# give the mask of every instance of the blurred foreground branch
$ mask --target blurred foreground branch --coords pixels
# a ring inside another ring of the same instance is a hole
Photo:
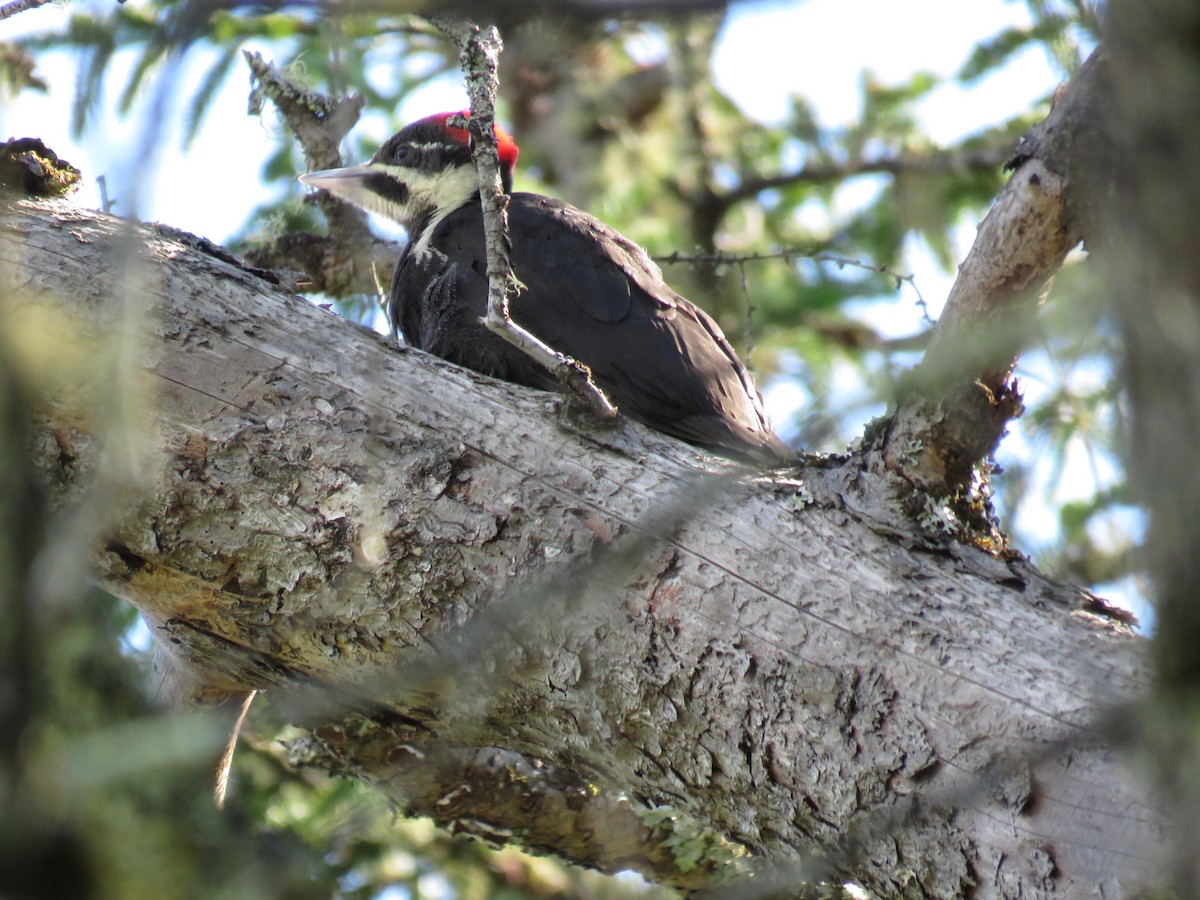
[[[1195,449],[1200,441],[1200,236],[1200,176],[1195,163],[1200,150],[1200,7],[1186,0],[1116,1],[1106,8],[1111,71],[1107,73],[1110,100],[1093,127],[1110,140],[1086,144],[1088,216],[1096,224],[1088,243],[1102,266],[1104,289],[1119,322],[1124,348],[1122,364],[1130,412],[1127,469],[1134,496],[1149,513],[1143,560],[1155,588],[1156,629],[1154,655],[1158,687],[1156,702],[1145,709],[1137,731],[1173,820],[1169,833],[1173,882],[1180,898],[1200,898],[1200,818],[1195,814],[1200,804],[1200,612],[1195,593],[1200,573],[1200,481],[1195,464]]]

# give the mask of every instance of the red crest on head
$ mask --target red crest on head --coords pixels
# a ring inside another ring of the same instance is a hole
[[[502,166],[510,171],[515,167],[519,154],[519,149],[511,135],[498,124],[494,123],[494,131],[496,139],[499,160]],[[442,113],[427,117],[425,121],[434,121],[439,123],[450,136],[464,144],[469,143],[469,132],[465,129],[453,127],[447,124],[448,120],[455,116],[470,117],[469,109],[456,112]]]

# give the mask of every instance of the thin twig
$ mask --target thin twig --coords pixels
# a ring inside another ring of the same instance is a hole
[[[473,156],[478,172],[485,233],[489,287],[487,314],[480,320],[490,331],[507,341],[548,369],[602,421],[612,421],[618,411],[592,380],[587,366],[558,352],[512,320],[508,308],[508,296],[520,289],[513,270],[507,216],[508,197],[502,190],[494,131],[494,105],[498,82],[498,63],[503,41],[494,25],[483,29],[467,21],[436,17],[429,19],[457,45],[470,99],[471,117],[459,127],[469,127],[472,135]]]
[[[741,183],[729,191],[716,195],[714,199],[724,209],[769,190],[783,188],[797,184],[824,184],[859,175],[877,174],[894,175],[919,173],[936,175],[964,171],[991,171],[1000,172],[1005,160],[1012,152],[1006,147],[998,147],[976,150],[953,150],[928,153],[878,157],[841,164],[814,164],[795,171],[775,175],[744,178]]]
[[[777,251],[736,254],[719,251],[708,253],[685,254],[677,252],[652,257],[658,264],[681,264],[698,263],[742,265],[746,263],[780,259],[790,262],[797,259],[805,259],[836,264],[839,268],[852,267],[876,273],[895,279],[897,290],[906,282],[917,295],[919,305],[925,310],[928,306],[915,281],[915,275],[903,273],[857,259],[823,252],[816,253],[794,250],[782,249]]]
[[[213,790],[213,800],[215,807],[219,810],[224,809],[232,763],[242,729],[252,703],[258,692],[252,689],[245,695],[240,706],[238,714],[230,730],[230,734],[216,769]]]
[[[109,197],[107,191],[106,175],[98,175],[95,179],[100,195],[101,203],[101,210],[107,214],[111,213],[117,201]]]

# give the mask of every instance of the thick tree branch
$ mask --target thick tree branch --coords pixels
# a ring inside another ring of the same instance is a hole
[[[712,458],[634,426],[591,439],[565,432],[551,411],[555,397],[496,383],[415,352],[398,353],[384,339],[289,296],[179,236],[138,229],[159,312],[146,320],[145,359],[162,404],[152,411],[161,438],[143,471],[144,486],[97,560],[104,583],[144,611],[199,690],[267,689],[282,696],[318,683],[354,699],[313,732],[313,746],[404,801],[432,774],[412,758],[500,748],[534,767],[539,759],[607,805],[623,794],[638,810],[666,807],[763,857],[825,856],[832,876],[853,878],[883,896],[1076,896],[1102,882],[1127,888],[1155,874],[1159,821],[1141,786],[1090,725],[1098,710],[1139,698],[1147,683],[1137,641],[1079,592],[1048,582],[1025,564],[922,538],[858,461],[806,473],[805,482],[736,482],[693,510],[675,533],[645,532],[655,510],[689,492]],[[79,330],[100,347],[113,312],[122,223],[65,207],[24,203],[0,231],[1,296],[23,308],[60,311],[64,322],[48,339]],[[45,476],[62,505],[83,488],[100,453],[87,412],[63,389],[46,399],[35,447]],[[505,595],[518,599],[482,651],[442,674],[397,685],[386,675],[433,665]],[[462,806],[462,817],[568,855],[578,834],[547,835],[517,802],[495,811]],[[659,869],[662,848],[648,847],[640,863],[663,881],[684,883],[681,860]],[[599,566],[613,547],[641,544],[633,568]]]

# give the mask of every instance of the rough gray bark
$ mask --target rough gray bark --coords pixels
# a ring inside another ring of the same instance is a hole
[[[731,868],[729,847],[703,829],[777,860],[808,860],[785,875],[850,877],[886,896],[1071,896],[1152,876],[1159,821],[1140,784],[1091,725],[1105,711],[1140,698],[1146,686],[1140,643],[1092,597],[1048,581],[1025,564],[922,538],[892,509],[888,484],[848,463],[785,480],[711,478],[712,458],[634,426],[593,437],[568,432],[553,415],[557,398],[493,382],[385,341],[199,249],[195,239],[59,205],[18,203],[5,218],[0,240],[4,293],[16,310],[53,312],[99,347],[128,300],[130,240],[140,261],[139,301],[151,304],[140,352],[152,388],[154,438],[140,466],[140,491],[108,528],[96,564],[102,582],[146,613],[198,696],[260,688],[292,698],[295,718],[313,728],[292,750],[309,763],[361,776],[442,823],[504,840],[509,835],[606,869],[635,864],[665,882],[693,886]],[[103,470],[102,429],[68,366],[46,403],[36,456],[62,505],[86,498],[93,473]],[[669,807],[688,821],[648,815],[646,806]]]

